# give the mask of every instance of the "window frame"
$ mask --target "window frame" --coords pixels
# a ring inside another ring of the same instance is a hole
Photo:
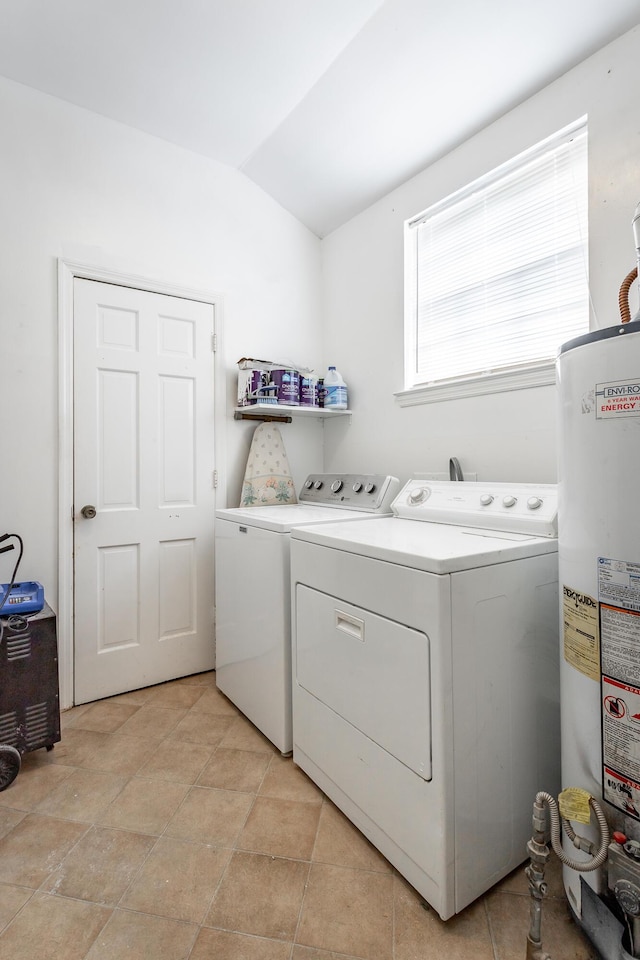
[[[417,260],[418,226],[427,219],[455,206],[473,194],[489,188],[547,151],[554,145],[558,146],[572,139],[578,134],[586,134],[588,150],[588,119],[585,115],[531,147],[405,221],[404,232],[404,389],[394,394],[402,407],[456,398],[477,396],[555,384],[555,358],[504,365],[497,369],[430,381],[421,381],[411,372],[415,369],[418,346],[417,287]],[[584,249],[588,283],[588,221]],[[589,318],[587,314],[585,332],[589,330]]]

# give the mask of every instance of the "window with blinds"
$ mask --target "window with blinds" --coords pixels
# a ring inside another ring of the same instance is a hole
[[[538,366],[551,366],[561,343],[588,331],[588,261],[587,128],[586,117],[405,223],[406,300],[405,305],[406,390],[487,378],[508,372],[512,374]]]

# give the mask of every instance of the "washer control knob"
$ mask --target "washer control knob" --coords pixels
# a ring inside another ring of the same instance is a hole
[[[358,481],[356,481],[353,485],[353,492],[358,493],[362,491],[363,487],[363,486],[362,482]]]
[[[343,481],[339,479],[335,479],[331,485],[331,491],[335,493],[339,492],[343,486]]]
[[[527,501],[527,507],[532,510],[538,509],[543,503],[542,499],[536,496],[531,496]]]
[[[502,503],[504,507],[509,508],[514,506],[517,502],[517,498],[511,495],[506,495],[503,499]]]
[[[368,482],[365,486],[364,491],[365,489],[365,493],[371,494],[372,493],[376,490],[376,485],[372,482]]]
[[[308,478],[305,482],[304,485],[304,489],[308,489],[312,488],[314,484],[312,479]]]
[[[489,506],[494,500],[494,496],[490,494],[483,494],[480,498],[480,502],[482,506]]]
[[[322,489],[323,485],[324,485],[322,480],[316,480],[313,485],[316,490],[318,490]]]
[[[409,495],[408,502],[412,505],[416,505],[424,501],[427,497],[427,490],[424,488],[418,488],[411,491]]]

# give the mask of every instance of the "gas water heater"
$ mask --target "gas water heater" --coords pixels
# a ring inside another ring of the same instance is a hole
[[[629,310],[621,323],[569,341],[561,349],[557,364],[559,403],[559,563],[562,637],[561,678],[563,787],[580,787],[600,802],[612,835],[603,867],[583,873],[564,866],[565,890],[575,917],[605,959],[640,955],[640,496],[636,498],[636,485],[640,479],[640,314],[628,322]],[[581,831],[598,844],[598,829],[593,822]],[[640,249],[640,204],[634,220],[636,247]],[[588,857],[575,851],[565,837],[565,852],[575,858]]]

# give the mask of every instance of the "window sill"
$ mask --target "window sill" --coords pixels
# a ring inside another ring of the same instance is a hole
[[[416,386],[410,389],[397,392],[394,395],[401,407],[413,406],[453,399],[467,398],[545,386],[555,385],[555,361],[551,361],[516,370],[502,371],[467,378],[460,378],[444,382]]]

